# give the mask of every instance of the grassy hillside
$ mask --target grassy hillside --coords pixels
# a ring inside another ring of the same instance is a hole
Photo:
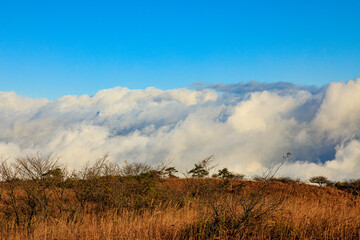
[[[38,165],[34,159],[26,159],[18,165],[10,165],[5,162],[1,164],[0,172],[3,180],[0,185],[1,194],[0,203],[0,239],[360,239],[360,198],[353,194],[331,187],[319,187],[293,181],[280,181],[272,179],[265,179],[256,181],[206,178],[165,178],[156,171],[145,166],[133,165],[116,172],[111,164],[89,166],[78,172],[65,175],[64,170],[60,170],[48,160],[38,159]]]

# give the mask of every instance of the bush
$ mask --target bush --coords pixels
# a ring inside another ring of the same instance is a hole
[[[202,236],[203,239],[246,239],[252,237],[246,233],[252,232],[257,227],[273,216],[273,215],[281,206],[285,199],[285,195],[281,194],[279,195],[269,196],[271,182],[282,163],[278,167],[274,166],[263,174],[260,181],[253,185],[250,190],[245,190],[242,184],[236,186],[236,189],[229,192],[227,189],[231,184],[230,178],[231,174],[226,168],[219,171],[218,175],[225,179],[216,186],[210,184],[214,182],[209,179],[190,179],[193,185],[200,182],[197,186],[198,194],[194,197],[199,197],[203,211],[201,219],[194,225],[185,228],[181,234],[183,238],[190,236]],[[230,194],[224,194],[225,192]]]
[[[325,186],[330,185],[333,183],[325,177],[323,176],[314,176],[316,177],[311,177],[309,180],[310,183],[315,183],[319,185],[320,186]]]
[[[335,188],[346,191],[356,196],[360,194],[360,179],[354,179],[343,182],[336,182],[334,185]]]
[[[227,168],[223,168],[223,169],[218,170],[218,173],[217,174],[213,174],[212,177],[215,178],[219,178],[226,179],[224,178],[231,179],[236,179],[240,180],[244,178],[245,176],[246,175],[234,173],[229,171]]]
[[[1,162],[0,171],[0,175],[3,182],[1,186],[3,193],[0,200],[3,206],[0,210],[10,219],[14,219],[17,226],[26,225],[29,231],[31,231],[31,225],[35,217],[46,219],[62,211],[63,205],[52,200],[56,198],[63,200],[63,190],[59,186],[63,180],[63,173],[58,163],[58,158],[51,155],[43,155],[38,153],[37,155],[29,155],[22,157],[15,158],[14,162],[10,163],[6,160]]]
[[[195,164],[193,169],[192,169],[187,173],[191,175],[191,177],[197,178],[201,178],[206,177],[209,175],[209,171],[215,167],[210,165],[213,162],[214,158],[214,156],[212,155]]]
[[[284,183],[297,183],[295,184],[301,183],[301,180],[298,178],[294,179],[289,177],[275,177],[270,180],[272,181],[276,181]]]

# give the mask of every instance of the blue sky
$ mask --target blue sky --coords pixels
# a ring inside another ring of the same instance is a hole
[[[101,89],[122,86],[132,88],[145,88],[151,86],[163,89],[186,87],[194,82],[213,83],[230,83],[254,81],[267,82],[287,81],[299,84],[320,86],[332,81],[342,81],[360,76],[360,1],[275,1],[98,1],[14,1],[0,2],[0,91],[14,91],[21,95],[33,97],[46,97],[52,99],[69,94],[92,94]]]

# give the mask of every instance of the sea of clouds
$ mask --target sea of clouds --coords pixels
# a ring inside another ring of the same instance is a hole
[[[260,174],[268,168],[281,162],[286,152],[291,152],[292,156],[281,168],[278,175],[297,177],[304,179],[317,175],[323,175],[335,180],[360,178],[360,79],[344,82],[334,82],[320,88],[295,85],[290,83],[276,83],[270,84],[254,82],[234,84],[222,84],[204,85],[200,83],[193,84],[196,90],[178,89],[164,91],[154,88],[135,90],[119,87],[99,91],[94,96],[64,96],[55,100],[25,98],[13,92],[0,92],[0,154],[3,158],[21,156],[34,153],[55,154],[70,168],[79,168],[88,161],[93,161],[108,152],[112,161],[144,162],[153,165],[171,159],[171,164],[183,171],[191,169],[194,163],[213,154],[218,168],[227,167],[231,170],[249,176]]]

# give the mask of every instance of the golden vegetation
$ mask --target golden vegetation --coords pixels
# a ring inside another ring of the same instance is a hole
[[[78,172],[66,174],[64,169],[58,168],[57,161],[51,157],[33,156],[34,157],[19,158],[12,164],[3,162],[0,169],[1,176],[0,235],[1,239],[146,239],[360,239],[360,206],[359,197],[332,187],[324,187],[312,186],[294,181],[283,181],[271,179],[252,181],[228,179],[198,178],[162,178],[162,168],[152,169],[144,165],[130,165],[120,168],[106,161],[106,157]]]

